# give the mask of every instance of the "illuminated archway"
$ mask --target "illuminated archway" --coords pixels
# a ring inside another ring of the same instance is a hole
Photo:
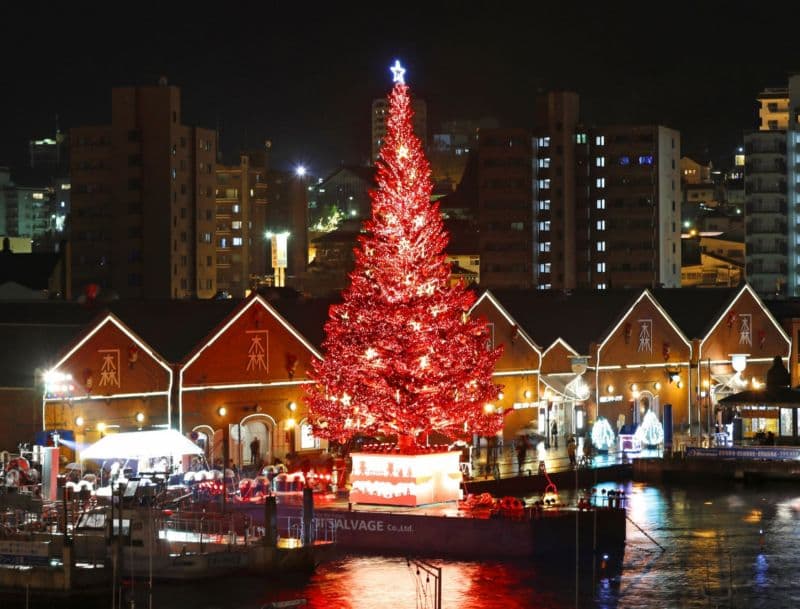
[[[274,457],[274,446],[275,440],[274,436],[277,424],[272,416],[265,414],[259,413],[244,417],[240,422],[240,449],[239,453],[241,461],[240,467],[244,466],[259,467],[264,464],[272,464]]]

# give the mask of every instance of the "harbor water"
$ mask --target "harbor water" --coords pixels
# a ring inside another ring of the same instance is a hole
[[[659,486],[631,483],[624,485],[600,485],[598,489],[623,488],[628,495],[628,538],[622,569],[617,573],[584,567],[575,574],[575,566],[568,559],[543,565],[520,561],[458,561],[430,559],[426,561],[442,568],[442,607],[448,609],[485,608],[537,608],[708,607],[775,608],[800,606],[800,574],[795,561],[800,554],[800,489],[793,485]],[[343,556],[320,566],[314,574],[300,577],[223,578],[183,584],[155,584],[152,606],[158,609],[258,609],[275,601],[306,599],[303,607],[357,609],[433,607],[434,583],[404,558],[373,556]],[[135,582],[136,607],[147,607],[144,584]],[[32,597],[29,607],[52,606]]]

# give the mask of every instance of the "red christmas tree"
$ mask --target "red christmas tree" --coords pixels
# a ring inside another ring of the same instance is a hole
[[[418,138],[413,134],[411,100],[398,63],[394,66],[396,84],[390,94],[386,136],[377,165],[377,190],[372,193],[372,215],[355,250],[356,262],[349,287],[343,292],[343,303],[331,307],[324,343],[325,359],[314,364],[313,376],[317,383],[308,388],[307,401],[315,436],[342,441],[358,433],[369,435],[397,435],[401,444],[407,444],[421,433],[436,431],[452,437],[467,433],[494,434],[502,427],[502,416],[485,407],[499,396],[500,387],[492,383],[492,372],[503,348],[491,348],[487,322],[469,318],[467,314],[476,297],[461,284],[450,287],[450,267],[444,254],[448,239],[436,202],[431,204],[430,168]]]

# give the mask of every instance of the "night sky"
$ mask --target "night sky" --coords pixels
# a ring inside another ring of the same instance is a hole
[[[264,139],[272,139],[274,165],[284,167],[303,161],[318,176],[343,163],[363,163],[369,155],[369,115],[371,100],[386,93],[392,84],[388,67],[396,56],[404,62],[414,94],[428,101],[429,135],[443,119],[495,116],[503,126],[531,126],[533,101],[537,90],[564,88],[579,92],[585,123],[660,123],[682,131],[684,153],[725,163],[745,131],[756,126],[756,94],[766,86],[785,86],[788,73],[800,69],[800,49],[794,29],[800,9],[775,6],[771,15],[763,3],[749,3],[744,9],[731,2],[657,3],[552,3],[559,8],[545,9],[540,2],[495,2],[416,3],[412,4],[283,2],[188,4],[181,10],[166,7],[168,3],[104,3],[99,11],[85,9],[81,3],[64,3],[57,8],[5,9],[0,47],[3,86],[0,91],[0,164],[15,167],[25,162],[28,139],[52,135],[57,114],[62,128],[109,121],[111,86],[156,83],[161,74],[182,88],[184,123],[220,128],[223,151],[228,162],[244,147],[258,147]]]

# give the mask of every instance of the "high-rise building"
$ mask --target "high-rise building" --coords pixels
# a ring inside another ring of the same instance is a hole
[[[216,231],[215,187],[216,131],[182,124],[180,90],[162,79],[158,86],[125,87],[112,89],[112,116],[110,125],[74,128],[70,133],[72,269],[73,292],[80,295],[90,283],[113,290],[122,298],[210,298],[217,292],[214,235]]]
[[[759,111],[759,130],[745,134],[745,169],[744,173],[745,191],[745,219],[746,277],[751,286],[764,298],[798,294],[798,277],[791,264],[800,261],[800,257],[788,250],[794,246],[797,216],[792,209],[798,195],[794,191],[791,175],[796,172],[789,157],[797,157],[787,148],[787,139],[795,138],[795,132],[789,130],[792,92],[796,105],[800,99],[799,80],[794,76],[788,88],[768,88],[758,95]]]
[[[388,115],[389,104],[387,98],[379,98],[372,101],[371,120],[371,162],[374,163],[378,158],[379,152],[386,134],[386,119]],[[414,132],[421,141],[424,149],[426,148],[427,138],[427,106],[424,100],[414,99],[412,102]]]
[[[577,93],[558,91],[538,96],[535,103],[534,157],[536,221],[534,228],[538,247],[534,253],[535,263],[535,284],[541,289],[574,289],[577,283],[576,272],[577,239],[587,236],[576,233],[576,197],[578,188],[586,188],[585,159],[579,159],[576,155],[576,146],[586,142],[576,137],[579,118],[579,99]],[[579,168],[578,162],[584,163]],[[581,245],[586,243],[584,238]]]
[[[498,128],[499,124],[496,119],[488,117],[480,120],[452,120],[443,122],[437,132],[432,135],[431,144],[428,148],[427,154],[431,169],[431,176],[434,186],[434,192],[438,194],[447,194],[453,192],[461,181],[469,158],[470,150],[477,149],[480,132]]]
[[[531,135],[526,129],[495,129],[482,132],[478,151],[477,190],[478,207],[477,218],[479,231],[480,277],[482,285],[493,287],[530,287],[534,285],[534,202]],[[549,221],[541,220],[538,233],[541,239],[546,239],[550,229]]]
[[[579,124],[578,96],[570,92],[553,92],[537,100],[536,127],[533,134],[521,129],[482,130],[479,142],[477,178],[481,284],[490,287],[537,287],[541,289],[571,290],[577,288],[607,289],[613,287],[680,287],[680,232],[681,228],[680,133],[656,125],[636,126],[617,125],[588,129]]]
[[[266,274],[267,261],[266,222],[267,200],[267,158],[265,152],[240,154],[240,164],[232,166],[217,165],[216,210],[216,229],[214,239],[216,251],[215,261],[217,290],[237,298],[245,297],[248,290],[257,286]]]
[[[592,129],[574,136],[584,142],[579,148],[579,156],[585,155],[582,166],[588,178],[588,188],[582,189],[577,201],[577,286],[597,289],[631,287],[681,287],[681,218],[680,133],[667,127],[654,125],[638,126],[616,125]]]
[[[55,230],[55,219],[52,212],[52,202],[50,189],[46,187],[25,186],[16,182],[8,168],[0,167],[0,236],[27,238],[32,242],[43,237],[49,232]]]

